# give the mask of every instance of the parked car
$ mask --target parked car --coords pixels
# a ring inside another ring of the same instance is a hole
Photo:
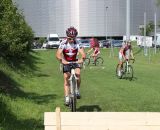
[[[84,48],[90,48],[90,40],[88,39],[82,39],[78,40],[80,44],[82,44]]]
[[[43,43],[41,48],[45,49],[49,49],[50,47],[47,42],[45,42]]]
[[[100,47],[104,48],[103,47],[109,48],[111,45],[111,40],[100,40],[99,43]]]
[[[58,34],[48,34],[47,37],[47,43],[50,49],[51,48],[58,48],[60,44],[60,40]]]
[[[122,47],[123,40],[112,40],[112,46],[115,47]]]
[[[160,48],[160,45],[156,45],[156,48]],[[153,49],[155,46],[155,44],[152,44]]]

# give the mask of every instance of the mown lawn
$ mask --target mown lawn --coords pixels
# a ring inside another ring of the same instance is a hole
[[[32,53],[29,59],[25,65],[16,68],[12,68],[1,62],[0,67],[0,130],[43,130],[43,120],[44,112],[54,111],[57,106],[61,107],[61,111],[67,112],[70,110],[64,106],[63,87],[63,76],[59,69],[59,64],[55,57],[55,50],[44,50],[42,51],[36,51]],[[160,50],[158,50],[157,55],[154,54],[152,48],[150,51],[150,56],[143,56],[143,49],[135,48],[134,49],[136,61],[133,65],[134,69],[134,79],[131,81],[124,79],[118,79],[115,75],[115,68],[118,61],[118,49],[114,48],[114,56],[110,54],[110,49],[101,49],[101,55],[105,61],[103,67],[96,67],[92,66],[88,67],[81,72],[82,78],[81,91],[82,99],[78,100],[77,106],[77,110],[82,112],[89,111],[102,111],[100,112],[109,111],[115,112],[122,111],[139,112],[144,112],[148,111],[153,112],[160,112]]]

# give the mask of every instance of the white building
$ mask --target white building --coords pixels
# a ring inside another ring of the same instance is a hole
[[[95,36],[99,37],[112,36],[121,36],[126,35],[126,0],[12,0],[18,4],[19,9],[23,10],[26,20],[35,32],[36,37],[46,37],[50,33],[57,33],[61,37],[65,37],[65,30],[70,26],[75,26],[79,32],[78,37],[86,37]],[[131,35],[137,35],[139,32],[139,25],[144,25],[144,11],[146,14],[147,22],[154,21],[154,13],[156,10],[157,16],[157,22],[160,17],[160,10],[156,6],[156,0],[130,0],[130,31]]]

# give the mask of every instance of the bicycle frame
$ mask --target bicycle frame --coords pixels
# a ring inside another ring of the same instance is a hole
[[[129,70],[129,67],[128,66],[130,65],[128,61],[128,60],[124,63],[126,63],[125,68],[125,70],[128,74]]]
[[[116,67],[116,75],[121,79],[125,76],[126,78],[130,78],[132,80],[133,77],[133,68],[132,65],[130,65],[129,61],[127,60],[123,62],[122,68],[119,70],[119,64],[117,65],[117,67]],[[121,74],[120,75],[117,74],[117,71],[119,73],[118,71],[120,71]],[[134,63],[134,59],[130,59],[130,60],[133,60],[133,63]],[[130,75],[130,76],[129,75]],[[129,77],[128,77],[129,76]]]
[[[72,68],[71,70],[71,75],[69,79],[70,82],[70,92],[73,98],[73,95],[74,95],[75,91],[74,90],[79,89],[77,88],[77,80],[79,79],[76,77],[76,74],[75,74],[75,69]],[[76,80],[75,84],[76,83],[74,87],[73,81],[74,79]],[[75,88],[74,88],[75,87]]]
[[[128,60],[125,61],[126,65],[125,63],[126,68],[125,72],[126,71],[128,74],[130,70],[129,71],[129,66],[131,66]],[[129,59],[133,61],[132,63],[134,63],[134,59]]]
[[[89,54],[85,60],[87,60],[87,66],[91,63],[93,63],[95,66],[99,64],[100,65],[102,65],[104,61],[102,57],[98,55],[95,60],[94,62],[94,57],[90,55]],[[85,69],[85,64],[84,67]]]
[[[73,65],[70,66],[72,66],[71,70],[71,74],[69,79],[70,85],[70,89],[68,90],[70,90],[69,94],[70,92],[69,96],[70,100],[70,105],[71,111],[75,112],[76,110],[76,97],[77,99],[75,91],[78,89],[77,84],[77,82],[78,78],[76,76],[75,69]]]

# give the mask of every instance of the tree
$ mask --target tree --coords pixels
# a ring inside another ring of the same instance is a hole
[[[26,56],[31,49],[31,46],[34,36],[33,32],[30,26],[27,24],[23,15],[12,2],[12,0],[1,0],[0,5],[0,45],[0,57],[5,57],[5,59],[21,60],[22,59]]]
[[[156,2],[157,6],[160,6],[160,0],[157,0],[157,4]]]
[[[153,21],[150,21],[146,26],[146,36],[150,36],[151,34],[154,30],[154,25]],[[140,28],[140,34],[143,35],[144,35],[144,27]]]

